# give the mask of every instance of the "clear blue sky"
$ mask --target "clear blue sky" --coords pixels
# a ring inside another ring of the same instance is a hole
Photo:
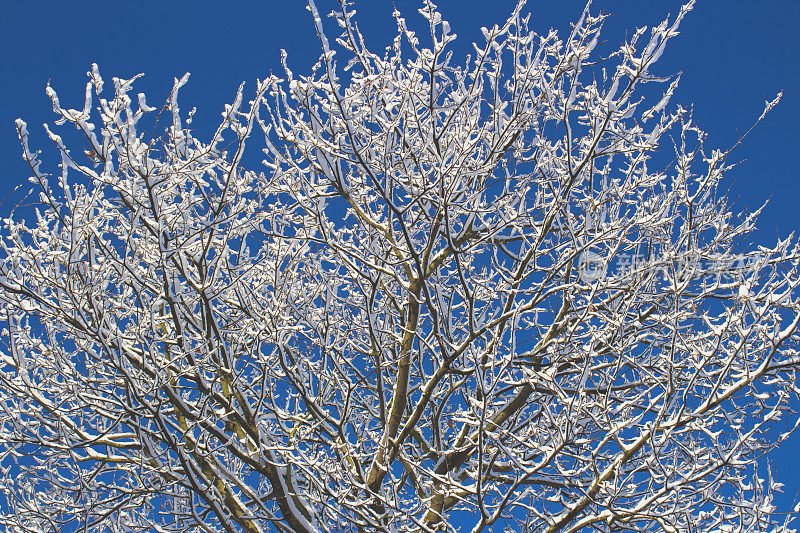
[[[279,49],[286,48],[294,73],[306,72],[318,55],[318,42],[303,0],[187,1],[183,0],[101,1],[5,0],[0,11],[0,152],[4,168],[0,178],[0,198],[30,175],[20,158],[13,120],[20,116],[28,122],[33,147],[50,149],[40,124],[54,120],[44,88],[49,79],[65,107],[82,108],[86,72],[92,62],[98,63],[105,78],[146,73],[134,92],[147,92],[149,105],[159,104],[175,77],[191,71],[191,80],[181,93],[182,109],[198,108],[194,124],[199,134],[214,127],[224,104],[231,100],[240,81],[252,84],[271,70],[280,73]],[[750,127],[763,108],[763,102],[784,89],[784,100],[753,132],[736,156],[744,162],[731,172],[732,194],[739,208],[754,207],[771,198],[753,242],[767,244],[794,231],[800,221],[800,175],[796,155],[800,146],[800,63],[795,31],[800,20],[800,3],[795,0],[700,0],[663,57],[658,71],[666,75],[683,70],[682,82],[673,103],[694,104],[695,119],[710,135],[709,144],[726,148]],[[501,22],[514,4],[513,0],[439,0],[438,4],[459,38],[458,51],[468,51],[469,43],[479,37],[479,28]],[[637,26],[658,24],[669,13],[676,14],[680,1],[597,0],[592,10],[615,13],[603,33],[610,44],[618,44],[626,33]],[[357,3],[361,28],[374,48],[382,49],[393,37],[392,5],[415,21],[416,0],[362,0]],[[541,32],[553,27],[564,31],[583,9],[583,0],[530,1],[527,9],[533,13],[533,26]],[[779,478],[788,485],[782,503],[786,506],[800,486],[800,435],[785,443],[775,458]],[[330,11],[335,1],[316,0],[321,11]],[[9,204],[0,206],[0,216],[7,216]]]

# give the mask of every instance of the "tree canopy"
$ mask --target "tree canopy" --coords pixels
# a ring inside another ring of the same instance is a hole
[[[789,531],[790,521],[775,512],[771,493],[780,486],[757,462],[796,428],[799,302],[798,243],[793,237],[766,248],[748,243],[758,213],[733,214],[723,186],[733,150],[710,149],[689,110],[669,103],[679,79],[651,72],[693,2],[654,28],[640,28],[612,54],[598,51],[604,17],[586,9],[567,35],[532,32],[521,1],[502,25],[483,29],[483,38],[458,62],[455,35],[432,1],[420,2],[427,26],[414,32],[396,10],[397,36],[385,51],[368,49],[349,1],[341,0],[330,33],[313,0],[307,0],[323,53],[310,74],[282,73],[257,82],[253,94],[240,87],[216,131],[203,138],[177,104],[183,76],[160,108],[132,92],[136,77],[106,83],[92,64],[82,109],[63,108],[55,90],[47,86],[59,127],[45,129],[61,158],[60,173],[45,172],[22,120],[16,122],[37,203],[35,217],[8,216],[0,233],[0,298],[5,324],[0,381],[0,488],[6,499],[0,522],[10,531],[387,531]],[[246,164],[253,145],[265,155],[262,168]]]

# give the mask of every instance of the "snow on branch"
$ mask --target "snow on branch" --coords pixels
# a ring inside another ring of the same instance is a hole
[[[690,112],[672,102],[679,79],[651,74],[693,3],[649,31],[642,27],[610,54],[599,45],[604,17],[586,9],[567,35],[534,33],[521,1],[503,24],[487,28],[462,61],[451,27],[433,1],[419,2],[425,27],[418,31],[396,10],[397,35],[386,51],[371,51],[360,33],[351,1],[341,0],[330,22],[307,0],[322,55],[310,74],[293,74],[283,53],[284,78],[261,79],[251,95],[242,84],[207,140],[179,107],[182,76],[160,107],[132,91],[137,77],[107,84],[92,64],[81,110],[64,108],[54,88],[46,88],[57,119],[45,129],[62,163],[52,181],[21,120],[16,125],[38,201],[36,214],[8,216],[0,229],[0,300],[4,324],[0,374],[0,490],[5,496],[0,523],[10,531],[308,532],[491,531],[792,531],[772,498],[783,485],[757,461],[797,428],[800,255],[794,235],[769,247],[744,247],[758,213],[734,214],[722,192],[730,151],[710,148]],[[264,154],[264,167],[254,169],[245,155],[255,144]]]

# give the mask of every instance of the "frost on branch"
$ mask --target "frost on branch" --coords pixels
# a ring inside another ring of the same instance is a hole
[[[1,237],[0,290],[5,327],[0,374],[0,463],[7,474],[0,484],[6,501],[1,521],[11,531],[384,531],[790,531],[772,502],[779,481],[756,469],[756,460],[784,440],[797,424],[798,320],[798,247],[793,236],[770,248],[744,249],[758,213],[734,216],[719,186],[733,163],[730,150],[709,149],[689,112],[671,103],[678,79],[658,77],[653,67],[692,5],[652,29],[642,28],[609,57],[599,52],[603,19],[586,9],[567,36],[531,32],[521,2],[503,24],[483,29],[483,39],[460,61],[454,33],[430,0],[420,3],[424,24],[417,30],[396,10],[397,36],[381,54],[367,48],[350,3],[342,1],[333,17],[340,33],[328,39],[328,23],[312,0],[307,3],[323,53],[310,75],[293,74],[283,53],[284,77],[258,81],[253,94],[241,86],[207,142],[179,108],[180,77],[161,108],[132,92],[135,79],[105,82],[93,64],[81,110],[63,108],[54,88],[47,89],[59,125],[44,129],[62,162],[54,177],[46,171],[21,119],[16,125],[39,204],[35,216],[5,218]],[[263,138],[264,168],[246,169],[245,149]]]

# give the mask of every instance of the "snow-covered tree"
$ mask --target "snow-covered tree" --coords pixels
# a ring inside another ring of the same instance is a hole
[[[323,53],[311,73],[302,77],[289,69],[258,83],[253,95],[240,88],[217,130],[203,139],[177,104],[182,77],[159,109],[131,93],[134,79],[105,83],[93,65],[82,109],[63,108],[54,89],[47,88],[61,130],[45,127],[61,158],[60,171],[51,177],[29,144],[26,123],[17,121],[23,156],[30,165],[37,211],[4,219],[0,258],[0,298],[5,331],[0,376],[1,521],[9,531],[296,531],[760,531],[788,529],[771,499],[780,484],[756,465],[795,428],[800,310],[799,246],[790,238],[768,249],[747,244],[757,213],[735,215],[722,192],[722,179],[734,163],[730,150],[709,149],[690,112],[669,102],[678,77],[663,79],[651,71],[692,4],[654,28],[639,28],[617,51],[603,55],[597,45],[604,18],[586,10],[567,35],[533,33],[521,2],[503,25],[483,30],[483,38],[463,61],[453,59],[455,36],[432,2],[421,2],[427,25],[417,35],[395,11],[398,34],[386,51],[369,51],[346,0],[334,15],[338,36],[330,41],[314,0],[307,0]],[[264,166],[256,168],[244,154],[246,144],[265,150]]]

